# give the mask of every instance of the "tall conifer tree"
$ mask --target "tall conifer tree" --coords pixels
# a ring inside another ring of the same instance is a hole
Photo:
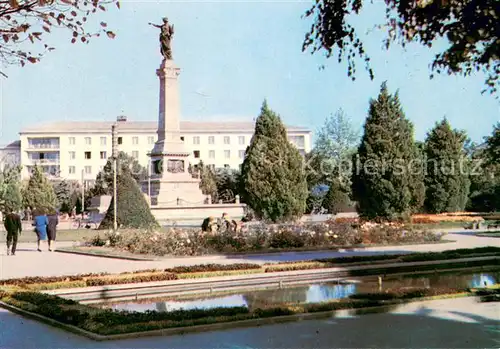
[[[268,108],[267,102],[264,101],[260,115],[256,121],[255,132],[250,144],[246,151],[245,157],[242,167],[241,180],[244,200],[254,211],[259,218],[277,221],[301,216],[304,212],[308,193],[307,184],[303,167],[303,159],[297,149],[288,141],[286,129],[278,115]]]
[[[38,211],[45,212],[51,211],[55,209],[57,205],[57,199],[53,187],[47,178],[43,173],[40,167],[36,166],[35,165],[27,186],[23,191],[24,205],[33,209],[37,209]]]
[[[413,137],[413,126],[403,113],[398,96],[390,94],[385,83],[383,83],[378,98],[370,101],[369,114],[364,127],[364,132],[355,161],[355,170],[353,174],[353,195],[358,204],[358,211],[361,217],[366,219],[389,220],[405,218],[414,210],[413,204],[416,195],[423,187],[411,182],[417,180],[419,176],[413,176],[411,167],[416,165],[417,153]]]
[[[425,181],[426,185],[426,195],[425,206],[427,211],[434,213],[464,211],[467,202],[470,186],[470,181],[468,177],[466,158],[464,150],[464,143],[466,139],[465,133],[457,130],[453,130],[447,120],[443,119],[428,133],[426,141],[425,150],[427,161]]]

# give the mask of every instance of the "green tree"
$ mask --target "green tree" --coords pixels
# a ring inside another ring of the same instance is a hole
[[[350,197],[351,193],[351,181],[352,171],[351,160],[352,156],[356,151],[356,147],[359,141],[359,134],[354,128],[350,120],[341,108],[334,114],[333,114],[326,119],[324,125],[318,130],[314,148],[311,153],[306,156],[306,171],[309,194],[308,201],[308,211],[318,210],[318,203],[329,202],[329,198],[346,196]],[[331,186],[332,190],[339,190],[339,193],[333,193],[330,191],[328,200],[323,192],[318,190],[318,186]],[[332,205],[327,204],[327,208]]]
[[[304,212],[308,193],[306,180],[303,168],[303,159],[297,149],[288,141],[286,129],[278,115],[268,108],[267,101],[263,102],[260,114],[256,121],[255,131],[250,144],[246,151],[245,158],[242,165],[241,179],[244,201],[251,207],[259,218],[277,221],[301,216]]]
[[[498,25],[500,10],[497,0],[457,0],[449,1],[427,0],[385,0],[386,22],[377,26],[388,33],[384,41],[387,50],[392,42],[404,46],[410,43],[417,43],[429,47],[445,38],[450,45],[443,45],[443,51],[436,55],[431,65],[433,72],[468,76],[481,69],[487,75],[486,89],[493,93],[497,92],[499,83],[500,57],[500,43]],[[303,51],[312,48],[312,52],[325,51],[327,58],[336,55],[340,63],[347,58],[348,74],[354,81],[356,74],[356,60],[363,59],[371,79],[374,78],[369,56],[360,37],[350,21],[359,14],[368,1],[364,0],[317,0],[306,13],[306,17],[314,17],[314,22],[303,43]]]
[[[51,211],[55,209],[57,205],[57,199],[53,188],[50,182],[38,166],[34,166],[32,173],[27,185],[23,191],[24,206],[45,211]]]
[[[152,229],[160,227],[151,212],[148,204],[143,194],[136,181],[128,169],[124,169],[117,177],[117,198],[113,197],[105,217],[100,224],[99,229],[112,229],[114,218],[114,201],[117,200],[117,223],[119,228],[129,228],[133,229],[137,228]]]
[[[437,123],[433,129],[427,134],[425,150],[427,165],[425,178],[426,190],[426,195],[425,206],[427,211],[434,213],[463,211],[467,203],[470,185],[468,172],[466,155],[464,149],[464,143],[466,139],[465,133],[457,130],[453,130],[447,120],[443,119],[441,122]]]
[[[392,95],[388,92],[387,85],[383,83],[378,98],[370,101],[369,114],[364,127],[364,132],[357,154],[354,158],[355,167],[352,183],[353,196],[358,205],[357,209],[361,217],[366,219],[389,220],[407,218],[413,210],[412,204],[413,192],[411,181],[414,180],[408,166],[416,161],[416,150],[413,138],[413,127],[410,121],[405,117],[397,94]]]
[[[215,179],[217,190],[216,201],[222,200],[224,203],[233,202],[237,194],[241,196],[240,181],[241,173],[237,170],[226,168],[215,168]]]
[[[69,213],[72,207],[71,202],[71,185],[65,180],[54,182],[53,185],[54,191],[57,199],[59,210],[64,213]]]
[[[485,142],[486,148],[485,148],[487,163],[494,165],[500,165],[500,122],[493,126],[493,131],[491,135],[485,138]]]
[[[141,182],[147,180],[147,169],[140,165],[136,159],[124,152],[119,152],[117,160],[117,175],[125,171],[131,174],[141,188]],[[109,158],[106,163],[103,169],[97,174],[94,186],[91,190],[92,196],[107,195],[113,195],[113,162],[112,158]]]
[[[199,186],[202,191],[203,195],[210,195],[212,200],[215,201],[217,196],[217,187],[215,175],[213,170],[209,166],[205,165],[201,160],[197,166],[197,171],[200,178],[200,182]]]
[[[416,141],[418,142],[415,142],[413,162],[410,163],[408,167],[411,177],[409,185],[411,194],[411,198],[410,205],[412,209],[412,213],[418,213],[424,211],[425,195],[426,190],[425,185],[425,143]]]
[[[350,191],[347,191],[345,186],[337,179],[336,179],[331,182],[328,190],[324,198],[322,205],[331,214],[336,214],[340,212],[346,212],[351,206],[352,208],[350,197]]]
[[[22,209],[22,196],[21,191],[20,172],[21,170],[20,166],[8,166],[0,171],[0,211],[4,212],[13,211],[18,211]]]
[[[467,210],[479,212],[491,212],[500,210],[500,122],[493,126],[493,133],[485,138],[484,144],[480,145],[472,144],[470,152],[472,160],[472,169],[470,173],[470,182],[471,180],[469,200]]]
[[[94,14],[99,11],[105,11],[107,5],[114,3],[119,6],[118,0],[100,1],[65,1],[41,0],[10,0],[8,1],[0,1],[0,61],[1,65],[12,64],[19,64],[23,66],[27,63],[37,63],[45,53],[54,49],[47,44],[44,39],[53,29],[66,30],[72,43],[88,43],[91,37],[98,36],[102,33],[111,38],[115,37],[114,33],[108,29],[106,23],[101,22],[99,28],[92,29],[87,21]],[[26,43],[31,43],[32,47],[28,48]],[[0,71],[1,76],[5,74]]]

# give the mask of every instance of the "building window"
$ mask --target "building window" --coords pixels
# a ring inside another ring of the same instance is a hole
[[[70,151],[69,154],[69,159],[71,160],[75,160],[76,156],[76,152],[74,151]]]
[[[239,158],[242,159],[244,158],[245,152],[244,150],[239,150]]]
[[[136,159],[140,158],[139,157],[139,152],[137,151],[132,151],[132,157]]]
[[[304,148],[305,142],[304,136],[289,136],[289,141],[293,144],[298,148]]]
[[[123,138],[122,137],[118,137],[117,142],[120,146],[123,142]]]
[[[154,141],[154,136],[148,136],[148,144],[152,144],[156,143]]]
[[[198,136],[194,136],[193,139],[193,144],[200,144],[200,137]]]
[[[215,144],[215,137],[213,136],[209,136],[208,139],[208,143],[211,144]]]
[[[199,157],[200,159],[200,151],[198,150],[196,150],[192,153],[194,153],[194,157],[198,159]]]
[[[100,167],[99,165],[99,171],[102,172],[104,168],[105,167],[101,165]]]
[[[75,145],[76,142],[75,137],[69,137],[69,145]]]
[[[91,137],[85,137],[85,144],[87,145],[91,145]]]
[[[184,139],[184,136],[182,136],[180,137],[181,141],[184,141],[185,137]]]
[[[230,143],[230,137],[228,136],[224,136],[224,144],[229,145]]]
[[[68,170],[69,174],[75,174],[76,172],[76,170],[75,166],[69,166]]]
[[[226,159],[230,158],[230,150],[224,150],[224,156]]]
[[[132,137],[132,144],[134,145],[138,145],[139,143],[139,138],[137,137]]]
[[[90,166],[85,166],[84,169],[85,174],[91,174],[92,172],[92,167]]]
[[[107,145],[107,141],[106,137],[100,137],[100,142],[101,146],[105,146]]]
[[[88,160],[89,159],[91,159],[91,153],[90,151],[86,151],[84,154],[84,158]]]
[[[245,143],[245,136],[238,136],[238,141],[240,145],[244,145]]]
[[[107,152],[105,151],[101,151],[100,154],[100,159],[107,159]]]
[[[215,151],[213,150],[209,150],[209,158],[214,159],[215,157]]]

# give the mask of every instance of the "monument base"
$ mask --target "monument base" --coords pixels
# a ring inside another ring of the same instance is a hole
[[[211,216],[217,218],[221,217],[223,213],[227,213],[231,219],[238,221],[245,215],[246,204],[213,204],[209,205],[183,206],[172,207],[174,206],[151,206],[151,211],[158,222],[162,225],[169,225],[174,224],[178,226],[180,225],[199,226],[200,228],[204,219]]]
[[[209,199],[207,195],[204,195],[199,187],[199,179],[193,178],[190,176],[175,176],[174,174],[173,178],[167,178],[153,179],[150,181],[151,201],[151,206],[157,206],[159,205],[163,207],[172,206],[177,207],[182,206],[210,204]],[[144,186],[147,182],[143,184],[143,192],[147,192]]]

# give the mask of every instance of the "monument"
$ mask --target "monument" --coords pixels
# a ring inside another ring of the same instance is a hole
[[[174,26],[170,25],[167,18],[163,18],[163,24],[159,25],[148,23],[153,26],[160,29],[159,37],[162,60],[160,67],[155,71],[160,83],[159,96],[159,114],[157,135],[158,139],[149,155],[151,159],[150,199],[152,212],[159,221],[171,220],[202,219],[211,215],[220,216],[223,212],[227,212],[234,217],[243,216],[243,209],[245,205],[238,204],[211,204],[210,196],[204,195],[199,187],[200,179],[194,177],[188,172],[190,152],[186,150],[180,134],[180,102],[178,77],[181,69],[174,64],[171,45],[174,32]]]

